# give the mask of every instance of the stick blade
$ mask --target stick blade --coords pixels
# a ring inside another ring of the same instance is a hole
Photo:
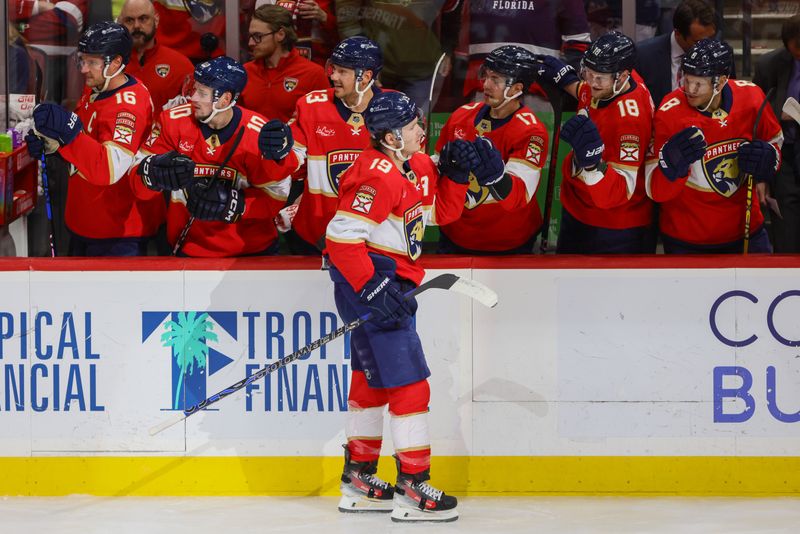
[[[182,412],[180,414],[166,420],[161,423],[150,428],[149,431],[150,436],[154,436],[159,433],[177,424],[186,419],[186,415]]]
[[[487,307],[492,308],[496,306],[498,302],[498,295],[492,290],[482,283],[470,279],[458,278],[450,288],[450,290],[467,296],[477,301]]]
[[[798,123],[800,123],[800,103],[793,97],[788,97],[783,106],[782,111],[792,118],[792,119]]]

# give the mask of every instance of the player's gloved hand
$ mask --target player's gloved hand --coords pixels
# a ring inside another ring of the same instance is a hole
[[[175,151],[171,151],[167,153],[148,156],[142,161],[137,170],[144,184],[150,189],[156,191],[174,191],[186,188],[193,181],[195,164],[192,159]]]
[[[578,75],[573,67],[550,55],[538,54],[535,56],[538,67],[537,72],[539,79],[555,85],[564,90],[572,84],[580,81]]]
[[[285,207],[279,211],[277,216],[273,220],[279,233],[287,233],[292,227],[292,223],[299,207],[299,202]]]
[[[561,138],[573,148],[574,154],[574,159],[577,167],[584,168],[588,168],[595,167],[601,161],[604,149],[604,143],[596,126],[588,116],[578,114],[568,120],[562,127],[560,133]]]
[[[702,130],[692,125],[676,133],[664,144],[659,153],[659,166],[662,172],[668,180],[673,181],[688,175],[690,165],[703,157],[707,146]]]
[[[258,145],[262,155],[265,159],[276,160],[280,160],[287,156],[291,150],[293,143],[293,138],[290,127],[276,118],[266,123],[260,130],[258,140]]]
[[[40,160],[45,150],[45,146],[44,142],[41,138],[37,136],[31,130],[25,137],[28,152],[31,157],[35,160]]]
[[[36,106],[33,111],[33,115],[35,130],[40,134],[55,140],[62,146],[69,144],[80,132],[82,128],[82,123],[79,117],[74,113],[68,111],[62,107],[53,103],[45,102]]]
[[[400,286],[397,281],[385,274],[377,271],[363,287],[359,293],[359,299],[372,313],[371,320],[382,328],[393,329],[402,327],[416,313],[417,305],[416,300],[412,298],[408,300],[405,299]]]
[[[233,187],[232,181],[217,179],[211,181],[210,186],[206,180],[198,180],[193,182],[189,189],[187,201],[187,208],[191,215],[201,220],[210,221],[221,221],[234,224],[242,215],[245,209],[245,197],[244,192]]]
[[[493,186],[502,180],[505,175],[505,165],[501,153],[497,150],[489,139],[484,137],[478,137],[473,143],[480,162],[473,168],[473,172],[480,186]]]
[[[765,182],[771,185],[774,180],[778,164],[778,156],[774,147],[767,142],[760,140],[741,143],[738,148],[738,165],[741,172],[751,174],[758,183]]]
[[[440,174],[446,176],[454,182],[461,184],[468,184],[471,169],[475,167],[481,162],[473,144],[467,141],[459,139],[446,143],[443,147],[440,153],[438,166]]]

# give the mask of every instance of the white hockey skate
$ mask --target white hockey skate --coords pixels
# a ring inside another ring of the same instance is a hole
[[[377,461],[367,462],[355,462],[351,460],[349,451],[345,445],[345,463],[340,486],[342,496],[338,505],[338,511],[348,513],[371,512],[380,512],[387,513],[393,511],[393,502],[394,488],[388,483],[382,480],[375,475],[377,471]]]
[[[446,495],[443,491],[437,489],[427,483],[429,479],[429,470],[414,474],[399,473],[393,501],[394,505],[391,516],[392,521],[399,522],[449,522],[457,520],[459,516],[457,509],[457,501],[456,497]]]

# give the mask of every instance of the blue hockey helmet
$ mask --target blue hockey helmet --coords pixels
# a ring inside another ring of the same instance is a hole
[[[225,56],[220,56],[198,64],[195,68],[194,73],[194,81],[212,88],[214,91],[214,100],[218,99],[224,92],[231,92],[234,102],[243,90],[247,82],[247,73],[240,63],[229,57]]]
[[[518,46],[510,45],[504,45],[493,50],[485,59],[481,67],[481,76],[483,76],[486,68],[506,76],[512,85],[519,82],[523,84],[523,91],[526,91],[529,87],[536,79],[536,74],[537,70],[535,57],[533,53],[526,49]]]
[[[592,43],[582,59],[582,65],[599,73],[616,73],[626,70],[633,70],[636,58],[636,48],[632,39],[617,31],[612,31],[601,36]]]
[[[104,21],[92,25],[85,31],[79,40],[77,50],[83,54],[99,55],[103,57],[106,63],[110,63],[117,55],[121,56],[124,64],[128,64],[130,58],[132,47],[132,39],[127,29],[122,25],[114,22]]]
[[[682,71],[686,74],[703,77],[716,77],[730,74],[733,58],[733,51],[731,47],[728,43],[711,39],[702,39],[694,44],[684,56],[682,62]]]
[[[377,77],[383,65],[383,58],[381,50],[377,43],[365,37],[359,36],[354,36],[345,39],[338,43],[334,49],[329,59],[329,63],[355,70],[358,77],[364,70],[370,70],[373,74],[373,78]]]
[[[384,91],[373,97],[364,113],[364,119],[367,128],[373,138],[380,140],[386,132],[391,132],[400,137],[399,130],[411,122],[419,119],[419,111],[416,105],[408,96],[401,92],[391,91]]]

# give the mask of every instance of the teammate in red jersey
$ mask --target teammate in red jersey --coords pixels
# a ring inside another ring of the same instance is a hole
[[[276,120],[268,122],[261,116],[236,105],[236,100],[247,81],[247,74],[239,63],[224,55],[198,65],[194,72],[195,87],[189,103],[163,111],[148,141],[143,145],[135,171],[141,179],[133,179],[136,193],[143,198],[161,197],[161,191],[172,191],[167,220],[167,237],[172,246],[176,244],[190,216],[196,217],[179,251],[184,255],[198,257],[220,257],[277,254],[277,232],[272,220],[286,201],[290,181],[289,175],[298,164],[291,150],[291,131],[287,125]],[[230,155],[224,168],[217,173],[220,166]]]
[[[194,67],[187,57],[175,50],[161,44],[156,35],[160,20],[151,0],[126,0],[117,20],[127,28],[133,38],[133,51],[132,58],[126,69],[126,73],[133,75],[149,89],[153,102],[154,114],[158,115],[168,101],[180,95],[185,82],[192,74]]]
[[[376,43],[364,37],[352,37],[341,41],[335,48],[327,66],[334,88],[310,92],[297,102],[295,118],[290,122],[294,139],[294,150],[301,163],[305,163],[306,177],[302,196],[296,207],[288,207],[287,211],[296,210],[287,239],[294,254],[312,255],[319,254],[327,225],[335,213],[338,202],[338,186],[340,177],[350,166],[361,151],[369,145],[369,137],[362,114],[375,94],[381,91],[373,84],[382,67],[382,53]]]
[[[561,138],[574,148],[563,163],[560,197],[563,207],[557,253],[602,254],[655,253],[655,231],[653,225],[652,203],[644,191],[645,159],[651,138],[653,106],[649,92],[638,75],[633,70],[636,53],[634,42],[622,33],[610,32],[597,39],[587,51],[582,61],[581,76],[584,81],[580,83],[574,69],[551,56],[538,55],[540,76],[578,99],[579,114],[567,121],[561,129]]]
[[[35,130],[41,139],[31,133],[26,139],[32,156],[38,159],[43,151],[51,152],[54,148],[71,165],[65,219],[71,234],[69,254],[77,256],[116,256],[145,255],[148,239],[154,235],[164,216],[164,203],[160,200],[140,201],[133,194],[127,173],[134,160],[134,156],[150,129],[152,118],[150,94],[141,83],[123,73],[131,52],[131,38],[124,26],[105,21],[89,27],[78,43],[78,62],[87,86],[74,114],[50,102],[39,105],[34,111]]]
[[[420,151],[424,136],[413,101],[400,92],[386,92],[373,97],[364,115],[372,140],[372,146],[365,149],[341,179],[338,211],[327,227],[327,252],[332,264],[330,271],[339,313],[347,323],[371,312],[371,320],[352,332],[352,374],[346,428],[345,464],[341,482],[340,512],[391,511],[393,521],[452,521],[458,517],[456,499],[429,485],[430,449],[427,416],[430,393],[427,378],[430,374],[413,320],[417,305],[413,298],[406,300],[403,295],[421,282],[425,272],[416,262],[421,253],[421,243],[426,222],[440,224],[454,220],[462,213],[471,165],[478,162],[473,148],[463,159],[455,158],[443,166],[449,179],[441,178],[430,158]],[[398,470],[395,487],[375,476],[382,440],[384,406],[388,405]],[[472,148],[471,142],[455,141],[459,149]],[[443,149],[449,153],[452,143]]]
[[[647,163],[647,194],[660,205],[659,225],[665,253],[742,253],[747,206],[746,174],[752,175],[756,181],[759,198],[765,198],[768,184],[773,180],[780,162],[780,148],[783,138],[780,126],[770,106],[764,108],[753,139],[753,131],[758,110],[765,98],[762,90],[750,82],[728,79],[733,52],[727,43],[704,39],[696,43],[682,59],[683,86],[667,95],[655,115],[654,138],[654,158]],[[772,248],[763,225],[764,218],[757,200],[750,207],[749,248],[751,252],[770,253]]]
[[[484,102],[464,105],[455,111],[444,126],[436,146],[437,153],[449,141],[459,139],[472,141],[479,137],[484,139],[475,144],[482,161],[471,181],[464,214],[455,222],[442,226],[439,253],[506,254],[530,253],[542,223],[542,218],[535,196],[540,181],[541,171],[547,157],[548,135],[543,124],[532,111],[521,103],[521,98],[534,79],[536,67],[534,55],[521,47],[513,46],[502,46],[491,52],[484,62],[482,71]]]
[[[242,105],[267,117],[288,121],[294,113],[297,100],[307,93],[314,90],[326,89],[330,86],[323,67],[301,56],[296,46],[298,37],[292,25],[292,12],[278,5],[263,5],[255,11],[249,26],[248,44],[255,59],[244,64],[249,80],[240,100]]]

